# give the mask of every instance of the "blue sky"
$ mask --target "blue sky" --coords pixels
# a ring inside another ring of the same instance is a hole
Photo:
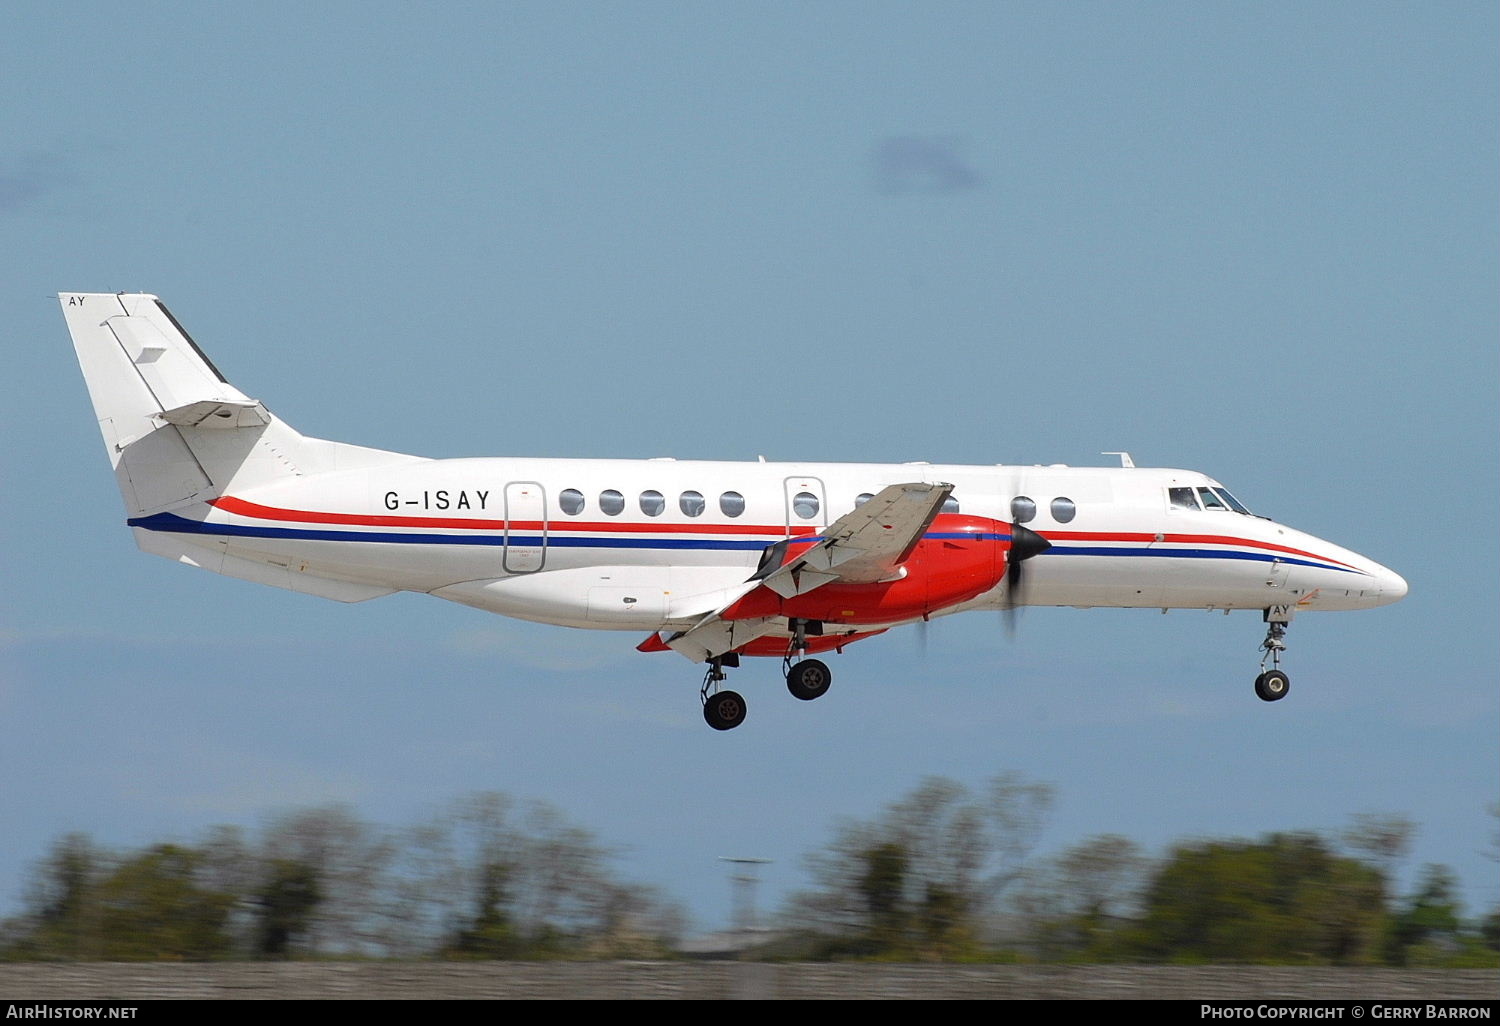
[[[1496,7],[1492,4],[518,4],[20,4],[11,6],[0,48],[0,221],[9,323],[0,479],[10,503],[0,561],[0,911],[17,907],[26,864],[63,830],[128,845],[337,800],[382,823],[408,824],[467,791],[494,789],[548,801],[622,849],[621,872],[674,892],[706,927],[728,918],[726,855],[768,856],[764,906],[806,882],[799,863],[843,815],[868,816],[933,773],[971,784],[1011,770],[1059,789],[1044,850],[1112,830],[1156,848],[1180,837],[1341,828],[1355,812],[1402,813],[1422,826],[1407,872],[1430,860],[1455,867],[1476,913],[1499,901],[1486,807],[1500,799],[1496,508],[1500,330]],[[1015,641],[985,615],[935,622],[924,653],[910,636],[884,636],[838,658],[834,691],[812,706],[789,700],[769,660],[738,672],[752,717],[730,735],[705,729],[695,700],[699,673],[677,657],[636,654],[632,636],[535,627],[408,595],[347,607],[187,570],[135,552],[53,294],[59,289],[157,292],[231,379],[306,433],[432,456],[509,455],[1089,464],[1105,449],[1216,475],[1256,510],[1364,553],[1407,576],[1412,594],[1394,608],[1299,618],[1290,631],[1291,698],[1266,707],[1250,693],[1262,628],[1254,615],[1029,609]]]

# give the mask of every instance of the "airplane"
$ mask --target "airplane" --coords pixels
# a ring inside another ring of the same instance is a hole
[[[902,625],[969,610],[1043,606],[1258,610],[1267,626],[1254,692],[1269,703],[1286,697],[1291,681],[1280,665],[1288,625],[1299,611],[1365,609],[1394,603],[1408,592],[1403,577],[1364,556],[1255,514],[1215,479],[1193,471],[1136,467],[1126,452],[1117,467],[992,466],[497,458],[430,459],[304,436],[229,383],[158,298],[145,293],[58,294],[138,547],[149,553],[233,577],[344,602],[359,602],[403,591],[420,592],[501,615],[568,627],[643,632],[642,652],[675,652],[707,667],[700,690],[705,721],[716,730],[733,729],[745,719],[745,699],[722,685],[742,656],[781,657],[787,688],[799,700],[814,700],[828,691],[833,675],[821,656]]]

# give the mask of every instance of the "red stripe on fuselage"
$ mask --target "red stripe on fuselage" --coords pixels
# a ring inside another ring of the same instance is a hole
[[[266,506],[226,495],[210,500],[209,504],[228,513],[259,519],[299,523],[334,524],[352,526],[430,528],[501,531],[507,528],[507,521],[494,519],[376,515],[297,510]],[[727,535],[785,535],[785,525],[768,526],[737,524],[706,525],[651,522],[587,522],[568,520],[551,520],[546,522],[547,531],[616,532]],[[543,530],[543,521],[510,521],[510,530]],[[815,535],[818,529],[811,527],[793,527],[793,536]]]
[[[377,515],[298,510],[267,506],[226,495],[208,501],[210,505],[225,512],[262,520],[356,526],[504,531],[508,523],[501,519]],[[716,524],[712,525],[648,522],[550,520],[546,524],[547,531],[659,533],[713,535],[785,536],[785,525]],[[1164,534],[1161,543],[1243,546],[1307,557],[1354,569],[1349,564],[1310,552],[1273,543],[1222,535]],[[1141,532],[1046,531],[1041,533],[1050,541],[1138,542],[1151,543],[1158,541],[1156,534]],[[514,521],[509,524],[511,530],[543,530],[541,521]],[[792,537],[815,536],[819,529],[814,527],[793,527]]]
[[[1354,569],[1351,565],[1322,555],[1273,543],[1231,536],[1184,534],[1165,534],[1160,537],[1153,533],[1083,532],[1069,531],[1049,531],[1042,534],[1050,541],[1083,541],[1167,543],[1178,544],[1206,544],[1248,547],[1302,556]]]

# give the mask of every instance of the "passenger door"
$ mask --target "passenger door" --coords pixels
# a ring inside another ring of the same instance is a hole
[[[540,483],[532,481],[509,482],[505,488],[505,530],[503,566],[507,573],[530,573],[544,569],[548,528],[545,491]]]

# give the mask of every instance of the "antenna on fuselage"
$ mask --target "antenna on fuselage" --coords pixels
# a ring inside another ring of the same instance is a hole
[[[1102,455],[1115,455],[1120,457],[1122,468],[1131,469],[1135,469],[1135,464],[1129,452],[1103,452]]]

